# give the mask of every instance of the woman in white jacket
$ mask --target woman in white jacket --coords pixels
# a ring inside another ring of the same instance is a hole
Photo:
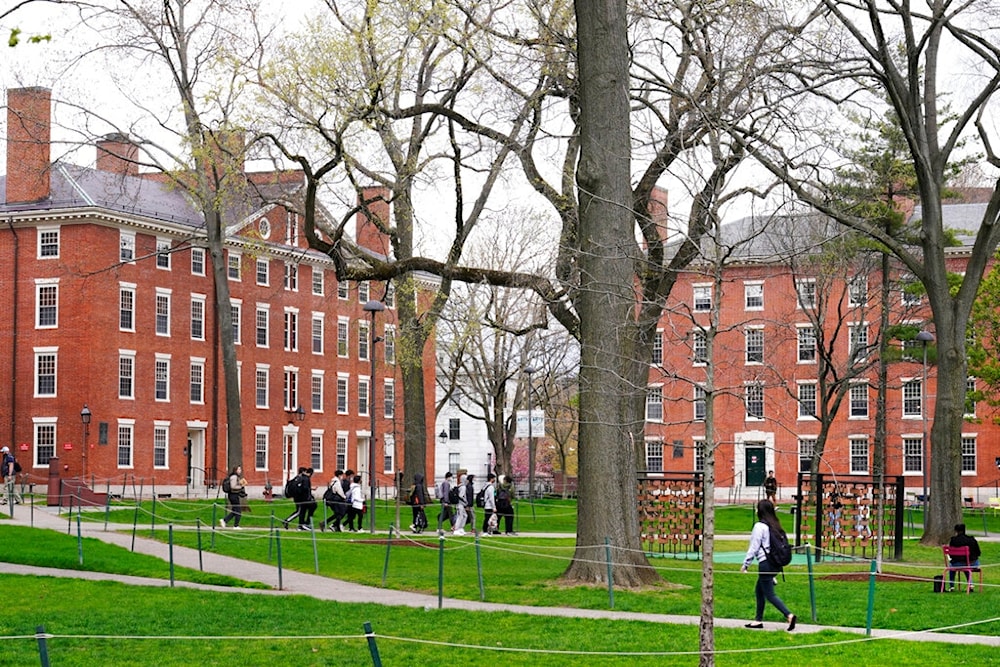
[[[755,589],[756,601],[756,614],[753,622],[746,624],[747,629],[762,629],[765,604],[768,600],[782,613],[788,623],[787,631],[793,631],[796,625],[796,617],[776,594],[775,590],[776,576],[780,571],[780,566],[773,564],[768,558],[768,551],[770,543],[770,531],[774,530],[784,535],[784,533],[772,502],[766,499],[759,501],[757,508],[758,522],[753,526],[749,547],[740,572],[746,573],[750,564],[756,559],[758,563],[758,577]]]

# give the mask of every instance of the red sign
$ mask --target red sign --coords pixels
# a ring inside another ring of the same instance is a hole
[[[64,450],[69,451],[73,449],[73,447],[72,443],[65,443],[63,446]]]
[[[27,443],[20,443],[18,447],[20,451],[29,451],[30,447]]]

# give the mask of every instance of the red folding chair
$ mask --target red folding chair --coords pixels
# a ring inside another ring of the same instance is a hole
[[[972,573],[978,573],[980,591],[983,587],[982,576],[982,568],[969,564],[969,547],[954,547],[942,545],[945,567],[943,578],[947,579],[952,572],[959,572],[965,574],[967,581],[967,594],[971,592],[974,588]],[[952,559],[964,560],[965,564],[954,564]],[[944,582],[942,580],[942,593],[946,590]]]

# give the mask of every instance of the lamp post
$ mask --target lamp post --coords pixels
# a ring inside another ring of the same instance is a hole
[[[369,352],[371,366],[369,386],[370,435],[369,440],[369,516],[370,533],[375,534],[375,497],[376,491],[375,468],[375,449],[376,439],[375,435],[376,423],[375,407],[376,395],[375,370],[375,345],[381,338],[375,335],[375,322],[376,314],[385,310],[385,306],[382,302],[375,300],[368,300],[363,307],[364,311],[370,313],[371,322],[370,329],[370,336],[371,342]]]
[[[927,363],[927,345],[935,340],[934,335],[924,329],[916,334],[915,340],[921,341],[923,351],[923,369],[921,391],[921,409],[923,430],[922,441],[922,466],[923,488],[923,517],[925,530],[927,525],[929,456],[928,433],[927,426],[928,422],[927,407],[926,403],[928,370]]]
[[[534,367],[528,366],[523,369],[528,378],[527,394],[528,412],[528,436],[529,444],[528,467],[528,483],[529,487],[528,492],[529,501],[533,499],[535,488],[535,451],[536,447],[533,435],[532,402],[532,377],[536,370]]]
[[[82,464],[82,469],[84,480],[85,481],[87,473],[88,445],[89,428],[92,418],[92,414],[86,403],[84,405],[80,414],[82,425],[83,423],[83,441]]]

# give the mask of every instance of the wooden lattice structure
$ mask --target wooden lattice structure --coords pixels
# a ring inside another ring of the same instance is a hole
[[[675,554],[682,553],[700,553],[702,541],[703,493],[703,476],[700,472],[685,473],[668,473],[664,476],[650,477],[639,475],[638,480],[638,505],[640,524],[640,538],[645,547],[652,551]]]
[[[808,473],[799,473],[797,487],[796,544],[812,543],[820,556],[825,552],[868,558],[875,557],[878,537],[879,488],[871,476],[819,474],[814,478]],[[886,476],[884,487],[885,496],[883,506],[882,536],[885,553],[892,551],[894,560],[902,559],[902,546],[904,499],[903,476]],[[813,489],[819,489],[818,504]]]

